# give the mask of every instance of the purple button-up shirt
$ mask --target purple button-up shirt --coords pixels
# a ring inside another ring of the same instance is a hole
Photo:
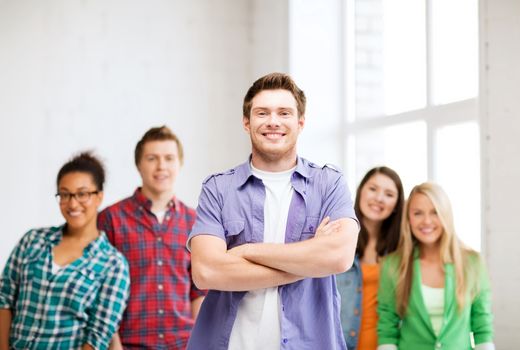
[[[197,218],[189,238],[203,234],[214,235],[226,241],[228,248],[247,243],[263,242],[265,188],[261,180],[252,174],[249,160],[239,166],[226,172],[213,175],[204,181],[197,210]],[[278,287],[281,298],[281,339],[280,350],[325,350],[346,349],[340,321],[340,297],[337,291],[335,275],[321,278],[310,278]],[[329,216],[333,220],[341,218],[355,218],[350,192],[341,173],[335,169],[327,166],[321,167],[298,157],[297,166],[291,178],[294,193],[289,210],[285,238],[286,243],[305,240],[314,236],[316,229],[325,216]],[[246,292],[230,292],[210,290],[202,306],[188,344],[188,350],[227,350],[230,336],[240,302]]]

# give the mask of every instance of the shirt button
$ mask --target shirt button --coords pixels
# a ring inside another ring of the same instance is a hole
[[[163,261],[162,260],[158,260],[157,263],[158,266],[162,266],[163,265]]]
[[[157,241],[159,242],[162,242],[162,237],[157,237]]]
[[[311,232],[314,231],[314,227],[312,226],[309,227],[309,228]]]
[[[164,310],[163,309],[159,309],[158,312],[160,315],[164,314]]]
[[[159,290],[163,290],[163,286],[164,285],[160,284],[157,286]]]
[[[228,230],[226,230],[223,232],[227,235],[228,234]]]
[[[163,333],[159,333],[158,336],[161,340],[162,339],[164,338],[164,334]]]
[[[442,345],[441,342],[436,342],[435,347],[437,349],[441,349]]]
[[[285,345],[288,341],[288,339],[286,338],[285,339],[284,337],[283,342]]]
[[[355,337],[356,336],[356,332],[353,330],[351,330],[349,334],[351,337]]]

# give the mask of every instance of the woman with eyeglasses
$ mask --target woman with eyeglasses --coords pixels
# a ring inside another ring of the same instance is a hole
[[[97,230],[97,214],[103,198],[104,169],[100,161],[89,153],[82,153],[63,165],[57,176],[57,197],[60,210],[67,223],[58,227],[34,229],[26,233],[10,255],[0,280],[0,350],[15,349],[107,349],[124,311],[129,289],[129,275],[127,261],[109,242],[104,233]]]

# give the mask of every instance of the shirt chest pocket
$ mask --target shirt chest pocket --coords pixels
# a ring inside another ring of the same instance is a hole
[[[65,307],[70,312],[78,315],[82,313],[90,306],[91,306],[96,297],[100,284],[101,276],[95,272],[88,268],[81,268],[66,276],[66,281],[62,284],[63,292],[66,295],[65,300]]]
[[[232,247],[247,243],[248,242],[245,231],[245,220],[228,220],[223,223],[225,236],[228,249]]]
[[[23,281],[30,282],[37,281],[41,281],[43,277],[43,270],[47,262],[44,255],[45,251],[45,248],[41,248],[40,250],[36,249],[32,250],[27,256],[22,259],[22,266],[21,271],[22,275],[21,277]]]
[[[314,237],[314,236],[319,225],[319,217],[311,216],[307,216],[302,231],[301,236],[301,240],[305,240]]]

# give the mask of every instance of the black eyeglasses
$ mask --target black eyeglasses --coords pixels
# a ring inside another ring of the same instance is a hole
[[[83,203],[88,202],[92,195],[97,193],[98,195],[99,191],[81,191],[76,193],[62,192],[58,192],[55,196],[58,202],[61,203],[65,203],[70,202],[71,198],[75,198],[79,203]]]

